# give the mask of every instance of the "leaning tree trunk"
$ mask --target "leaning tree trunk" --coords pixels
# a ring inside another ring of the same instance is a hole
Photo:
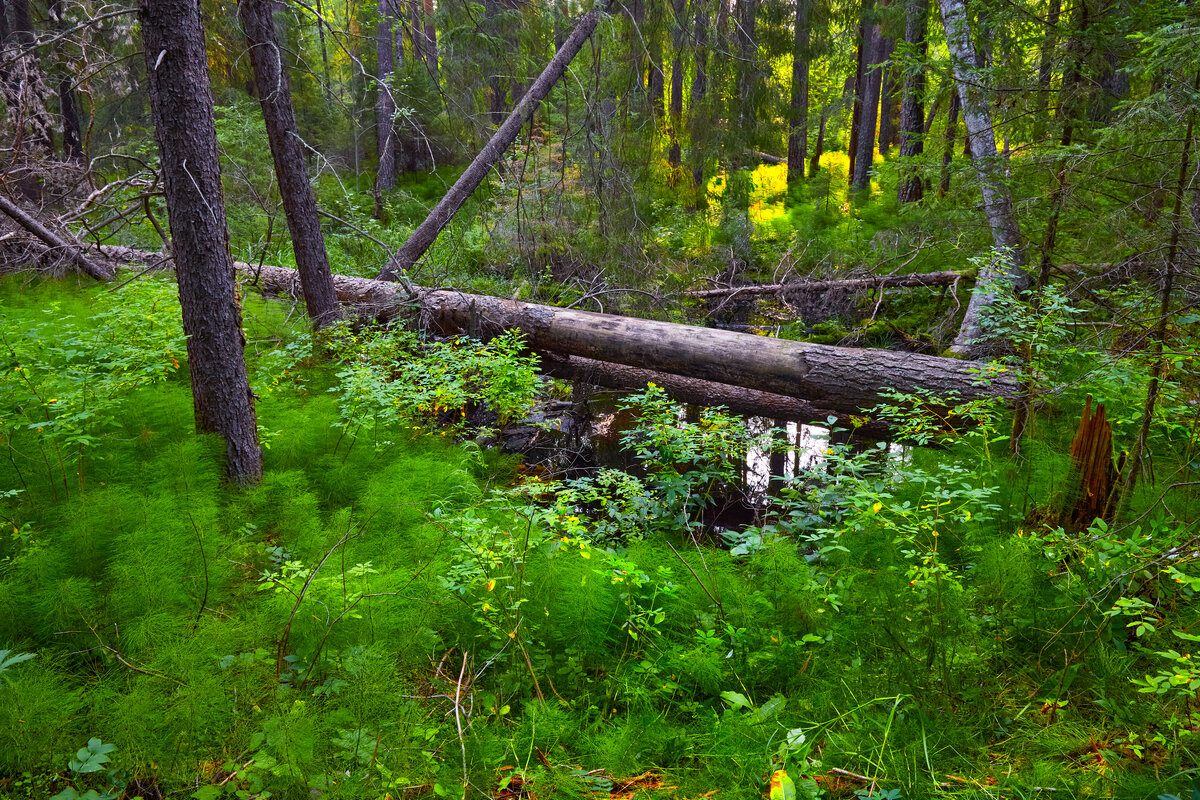
[[[918,202],[923,198],[924,184],[920,171],[913,162],[922,154],[925,134],[923,97],[925,92],[924,62],[928,48],[927,37],[928,0],[909,0],[906,10],[905,42],[913,49],[920,58],[921,64],[907,66],[903,75],[901,110],[899,155],[908,162],[902,161],[897,199],[902,203]]]
[[[869,190],[870,171],[873,165],[881,84],[880,50],[882,41],[880,24],[864,17],[863,70],[862,105],[855,151],[855,162],[852,174],[851,189],[857,191]]]
[[[788,165],[788,184],[804,180],[805,161],[807,157],[809,87],[809,56],[810,32],[809,28],[810,0],[795,0],[795,12],[791,94],[787,161]]]
[[[338,319],[340,314],[315,200],[305,165],[304,154],[292,104],[289,81],[281,59],[282,50],[275,29],[271,0],[240,0],[239,13],[257,85],[262,89],[259,97],[295,257],[303,288],[306,308],[315,328],[320,329]]]
[[[35,236],[53,250],[76,265],[84,273],[99,280],[110,280],[113,276],[111,270],[87,258],[79,244],[67,241],[51,231],[36,219],[4,196],[0,195],[0,211],[11,218],[27,231]]]
[[[525,123],[554,86],[595,28],[602,12],[598,7],[582,16],[563,45],[489,141],[446,194],[398,251],[392,256],[379,274],[379,279],[394,280],[408,271],[433,243],[439,234],[487,175],[489,171],[516,137]]]
[[[984,210],[998,255],[981,270],[958,333],[949,351],[956,355],[970,355],[979,351],[982,329],[980,312],[994,301],[994,283],[1000,280],[1011,281],[1015,289],[1023,289],[1029,281],[1023,268],[1025,263],[1024,247],[1013,210],[1010,190],[1004,182],[1004,163],[997,150],[988,99],[981,85],[976,52],[972,44],[964,0],[940,0],[947,42],[974,165],[983,199]]]
[[[151,106],[160,157],[160,167],[173,242],[197,430],[221,434],[226,444],[226,474],[234,483],[250,483],[262,478],[262,457],[258,442],[254,398],[248,383],[244,354],[245,343],[221,188],[218,151],[199,0],[139,0],[139,14]]]

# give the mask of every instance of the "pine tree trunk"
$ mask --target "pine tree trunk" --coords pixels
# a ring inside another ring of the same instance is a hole
[[[663,17],[662,8],[665,0],[654,0],[651,10],[649,27],[642,31],[647,40],[648,58],[649,63],[648,68],[647,91],[651,112],[655,118],[661,117],[664,111],[665,81],[663,54]]]
[[[385,280],[399,280],[431,246],[442,229],[446,226],[515,139],[522,127],[563,74],[596,27],[602,13],[601,9],[595,8],[580,18],[571,34],[508,117],[443,198],[411,235],[404,245],[391,257],[380,273],[379,278]]]
[[[953,87],[947,115],[947,123],[944,135],[944,143],[941,178],[939,188],[939,196],[944,196],[949,192],[951,184],[951,166],[953,159],[953,149],[956,136],[961,103],[959,95]]]
[[[59,65],[60,73],[57,84],[60,112],[62,119],[62,135],[64,159],[78,163],[84,161],[80,118],[74,90],[69,74]],[[62,34],[67,27],[63,15],[62,0],[49,0],[48,11],[54,30]],[[60,49],[56,44],[55,53]]]
[[[688,210],[694,211],[696,207],[706,202],[706,188],[704,178],[704,156],[708,111],[706,105],[708,61],[709,53],[707,34],[709,22],[708,13],[701,2],[697,7],[694,34],[694,75],[692,84],[689,108],[690,126],[690,159],[692,164],[693,194]]]
[[[395,65],[392,28],[392,0],[379,0],[379,18],[376,35],[377,77],[376,122],[378,164],[375,185],[376,218],[382,216],[380,193],[394,188],[396,177],[395,148],[395,127],[394,122],[396,107],[390,84]]]
[[[882,40],[879,23],[864,19],[863,74],[863,89],[859,133],[855,149],[855,161],[850,188],[855,191],[869,190],[870,172],[873,165],[881,85],[880,51]]]
[[[294,114],[288,77],[283,65],[271,7],[273,0],[240,0],[239,15],[257,85],[265,89],[259,97],[296,262],[308,312],[315,328],[320,329],[338,319],[340,314],[313,191],[307,174],[301,141]]]
[[[863,110],[863,95],[865,79],[865,57],[867,48],[868,30],[865,20],[873,0],[862,0],[862,18],[859,25],[856,47],[856,67],[852,82],[852,92],[853,100],[851,114],[851,125],[847,152],[849,161],[847,179],[852,180],[855,170],[857,153]]]
[[[803,180],[807,154],[809,90],[809,47],[810,41],[809,18],[811,0],[795,0],[795,13],[791,94],[788,147],[788,184]]]
[[[927,37],[928,0],[908,0],[906,12],[905,42],[914,49],[923,62],[905,71],[902,86],[899,153],[902,159],[910,159],[909,163],[902,163],[899,182],[898,199],[901,203],[919,202],[923,197],[924,185],[919,169],[910,162],[922,154],[925,135],[923,98],[926,87],[923,63],[928,50]]]
[[[891,62],[895,47],[895,39],[884,37],[880,59],[884,64],[881,83],[881,99],[879,117],[878,147],[880,155],[886,157],[892,145],[896,143],[898,123],[898,112],[899,84],[896,66]]]
[[[820,166],[820,160],[824,151],[824,144],[827,119],[825,113],[822,113],[819,120],[818,135],[810,162],[809,167],[809,177],[815,176],[819,172]]]
[[[978,57],[972,44],[964,0],[940,0],[947,42],[972,152],[972,160],[982,195],[984,208],[998,257],[989,260],[986,267],[981,270],[957,336],[950,350],[957,355],[968,355],[977,350],[982,331],[980,312],[994,301],[992,284],[999,279],[1010,280],[1016,289],[1023,289],[1029,282],[1023,268],[1025,261],[1024,247],[1013,210],[1010,190],[1005,183],[1004,163],[997,151],[988,99],[980,84],[979,71],[972,68]]]
[[[739,0],[737,6],[738,21],[736,35],[738,49],[737,76],[737,87],[738,95],[736,103],[738,124],[744,134],[751,133],[754,126],[756,107],[761,82],[758,64],[757,17],[760,0]]]
[[[433,0],[423,0],[424,28],[424,50],[425,60],[429,74],[435,88],[439,85],[438,49],[434,15]]]
[[[253,483],[262,477],[262,455],[258,444],[254,399],[247,380],[240,306],[225,221],[216,135],[199,0],[139,0],[139,16],[152,113],[160,156],[160,167],[173,242],[197,430],[221,434],[226,444],[226,475],[235,483]]]
[[[673,51],[670,98],[669,103],[670,136],[671,142],[668,160],[672,170],[672,181],[681,163],[680,131],[682,124],[684,78],[684,63],[686,40],[686,12],[687,0],[674,0],[673,7],[674,14],[673,23]]]
[[[1033,135],[1034,141],[1040,140],[1044,134],[1048,116],[1053,68],[1053,55],[1057,40],[1057,33],[1061,9],[1061,0],[1050,0],[1045,30],[1040,50],[1037,83],[1037,93],[1033,123]]]

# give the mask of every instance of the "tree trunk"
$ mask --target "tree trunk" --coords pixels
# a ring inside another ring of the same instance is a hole
[[[1045,131],[1045,126],[1048,115],[1053,69],[1053,55],[1057,40],[1058,25],[1061,12],[1061,0],[1050,0],[1045,30],[1040,49],[1037,82],[1037,93],[1033,122],[1033,135],[1034,141],[1040,140]]]
[[[809,88],[809,47],[810,41],[809,18],[811,0],[795,0],[795,15],[788,148],[788,183],[792,184],[803,180],[807,155]]]
[[[670,135],[671,144],[668,159],[672,172],[672,181],[681,163],[680,131],[682,123],[684,76],[684,63],[686,40],[686,12],[687,0],[674,0],[673,7],[674,14],[672,31],[673,47],[671,86],[669,105]]]
[[[851,126],[847,153],[849,161],[847,178],[851,180],[855,172],[858,143],[860,135],[865,77],[865,57],[867,49],[868,30],[866,18],[873,0],[862,0],[862,12],[856,45],[856,67],[852,82],[853,86],[852,91],[853,101],[851,113]]]
[[[434,87],[438,87],[439,82],[438,53],[433,0],[423,0],[424,28],[425,50],[424,48],[425,62]]]
[[[152,113],[160,156],[160,169],[172,233],[197,430],[221,434],[226,444],[226,474],[232,482],[249,483],[262,478],[262,458],[257,439],[256,417],[244,359],[245,342],[232,259],[230,255],[220,177],[218,151],[199,0],[139,0],[139,16]]]
[[[1173,220],[1161,285],[1159,316],[1153,335],[1154,345],[1154,359],[1138,436],[1128,459],[1123,496],[1127,502],[1131,500],[1141,471],[1162,381],[1166,376],[1168,363],[1164,356],[1164,344],[1169,326],[1171,299],[1183,227],[1183,197],[1187,187],[1188,172],[1191,165],[1191,151],[1195,119],[1195,113],[1189,113],[1176,188]],[[1193,93],[1200,92],[1200,72],[1197,72],[1192,88]]]
[[[63,154],[65,160],[78,163],[84,161],[80,119],[74,89],[69,75],[60,64],[57,90],[62,121]],[[63,17],[62,0],[51,0],[48,4],[48,12],[55,31],[62,35],[67,26]],[[55,50],[56,54],[61,49],[57,44]]]
[[[969,355],[975,350],[982,332],[980,312],[994,301],[991,284],[1000,279],[1010,280],[1016,289],[1024,289],[1029,280],[1023,269],[1025,262],[1024,247],[1013,210],[1010,190],[1005,183],[1004,162],[997,152],[988,99],[979,82],[979,70],[973,69],[977,56],[971,40],[964,0],[940,0],[947,42],[972,152],[972,158],[983,199],[984,211],[990,227],[997,254],[980,273],[966,311],[963,322],[950,351],[957,355]]]
[[[738,123],[742,133],[752,132],[756,121],[757,104],[761,84],[758,63],[757,19],[760,0],[737,0],[737,24],[736,39],[738,47],[737,78],[737,89],[738,95],[736,101]]]
[[[273,0],[240,0],[239,14],[257,84],[263,89],[259,97],[296,262],[302,283],[307,310],[315,328],[320,329],[338,319],[340,314],[314,195],[307,174],[301,141],[294,114],[288,77],[284,70],[271,7]]]
[[[927,54],[928,44],[926,39],[928,11],[928,0],[908,0],[906,12],[905,42],[915,49],[922,63],[906,69],[903,77],[902,88],[899,153],[902,159],[909,159],[908,163],[902,162],[897,200],[902,203],[918,202],[923,198],[924,184],[919,169],[911,162],[922,154],[925,134],[923,97],[926,88],[923,62]]]
[[[879,117],[878,147],[880,155],[886,157],[896,140],[898,124],[898,102],[899,90],[896,67],[892,60],[895,48],[895,40],[891,38],[884,38],[880,55],[880,59],[884,64],[881,82],[881,99]]]
[[[689,107],[690,129],[690,158],[692,166],[693,195],[688,207],[693,212],[698,206],[707,204],[707,191],[704,179],[704,156],[707,128],[708,110],[706,106],[708,60],[709,52],[707,37],[709,17],[703,3],[699,3],[696,12],[694,35],[694,72]]]
[[[850,186],[853,191],[869,190],[870,172],[873,165],[881,84],[880,49],[882,42],[880,25],[864,15],[863,76],[862,103],[858,137],[855,149],[855,162]]]
[[[956,90],[952,89],[951,97],[947,115],[947,123],[944,135],[944,145],[942,161],[942,169],[939,187],[939,196],[944,196],[950,190],[951,180],[951,166],[953,159],[953,149],[957,131],[958,119],[961,106],[960,97]]]
[[[736,386],[575,356],[563,356],[547,352],[541,359],[541,372],[552,377],[616,389],[640,390],[653,383],[665,390],[675,401],[708,407],[723,406],[736,414],[827,425],[830,417],[835,417],[840,426],[849,427],[857,425],[860,432],[871,438],[887,438],[892,432],[888,425],[875,421],[863,421],[862,417],[820,408],[798,398]]]
[[[520,130],[565,71],[567,67],[594,30],[602,12],[598,7],[580,18],[571,34],[508,117],[460,177],[401,248],[391,257],[380,273],[379,279],[394,280],[408,271],[433,243],[442,229],[450,222],[457,211],[483,180],[518,134]]]
[[[13,202],[0,195],[0,211],[9,216],[27,231],[74,263],[84,273],[99,280],[110,280],[113,276],[112,271],[105,267],[90,260],[84,255],[82,247],[78,243],[69,242],[52,232],[33,217],[25,212]]]
[[[395,65],[392,28],[392,0],[379,0],[379,18],[376,35],[377,71],[377,90],[376,113],[378,165],[374,189],[375,195],[376,217],[382,216],[381,192],[392,189],[395,184],[396,174],[395,151],[395,126],[394,122],[396,107],[390,84]]]
[[[818,134],[817,138],[809,166],[809,177],[815,176],[819,172],[820,166],[820,159],[823,155],[825,134],[827,122],[827,117],[823,110],[819,120]]]
[[[656,118],[661,117],[664,109],[665,77],[663,66],[663,18],[662,7],[666,0],[652,0],[649,28],[642,29],[647,42],[648,60],[647,94],[652,115]]]

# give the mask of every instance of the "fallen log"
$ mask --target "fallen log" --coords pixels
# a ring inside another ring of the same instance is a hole
[[[420,325],[448,334],[465,333],[484,339],[506,329],[520,330],[532,349],[613,363],[800,399],[836,415],[860,414],[885,400],[884,392],[890,388],[905,393],[928,391],[938,395],[954,394],[964,400],[986,397],[1013,398],[1017,383],[1002,371],[991,374],[988,364],[917,354],[813,344],[700,327],[571,310],[449,290],[415,289],[417,294],[411,300],[399,284],[335,274],[334,281],[339,300],[386,321],[409,311],[419,314]],[[237,269],[265,291],[301,297],[296,270],[234,262]],[[134,258],[135,251],[119,247],[126,258]]]
[[[0,194],[0,210],[11,218],[27,231],[51,248],[60,252],[86,274],[98,280],[107,281],[113,277],[112,271],[100,266],[85,256],[81,246],[67,241],[53,232],[10,200]]]
[[[769,294],[784,294],[796,292],[817,292],[831,290],[854,290],[884,288],[906,288],[951,286],[966,276],[962,273],[951,271],[845,279],[814,281],[792,281],[773,284],[751,285],[687,291],[684,296],[697,299],[743,295],[754,296]]]
[[[607,3],[603,12],[599,6],[583,15],[550,62],[521,98],[507,118],[463,173],[397,252],[387,262],[377,277],[382,280],[396,280],[407,273],[433,243],[442,229],[451,221],[458,210],[480,184],[518,134],[521,128],[565,72],[567,68],[594,30],[602,14],[607,12]]]
[[[579,357],[547,353],[542,356],[540,364],[541,372],[552,377],[614,389],[639,390],[651,383],[663,388],[675,401],[707,407],[722,406],[737,414],[827,426],[831,417],[836,418],[837,426],[855,430],[856,435],[872,439],[885,439],[891,436],[891,427],[875,420],[869,420],[817,407],[801,399],[747,388]]]

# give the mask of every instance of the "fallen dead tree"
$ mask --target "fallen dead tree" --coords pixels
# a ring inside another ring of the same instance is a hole
[[[696,299],[741,296],[753,296],[807,292],[811,293],[832,290],[854,290],[884,288],[907,288],[952,286],[967,275],[952,271],[939,272],[846,279],[814,281],[792,281],[773,284],[751,285],[687,291],[684,296]]]
[[[111,270],[94,262],[85,256],[79,244],[66,241],[4,196],[0,194],[0,211],[7,215],[27,231],[77,266],[85,274],[99,280],[110,280],[113,275]]]
[[[484,339],[505,329],[521,330],[531,348],[796,398],[812,404],[819,420],[823,414],[860,414],[883,401],[889,388],[905,393],[927,391],[937,395],[955,394],[962,399],[989,397],[1011,398],[1018,392],[1015,380],[1001,372],[983,380],[989,366],[963,360],[881,350],[849,348],[782,340],[728,331],[559,308],[449,290],[415,289],[411,296],[397,283],[337,275],[333,276],[339,301],[358,307],[361,312],[386,321],[404,314],[417,314],[421,326],[447,334],[467,333]],[[265,292],[301,297],[296,270],[235,262],[235,267]],[[160,256],[122,248],[103,248],[114,257],[135,260],[156,259]]]
[[[857,434],[873,439],[887,439],[891,433],[890,427],[883,423],[858,417],[852,420],[849,415],[818,407],[801,399],[747,388],[579,357],[547,353],[541,359],[541,371],[552,377],[614,389],[640,390],[652,383],[663,388],[675,401],[708,407],[723,406],[735,414],[804,423],[828,424],[829,418],[834,417],[840,427],[855,428]]]

